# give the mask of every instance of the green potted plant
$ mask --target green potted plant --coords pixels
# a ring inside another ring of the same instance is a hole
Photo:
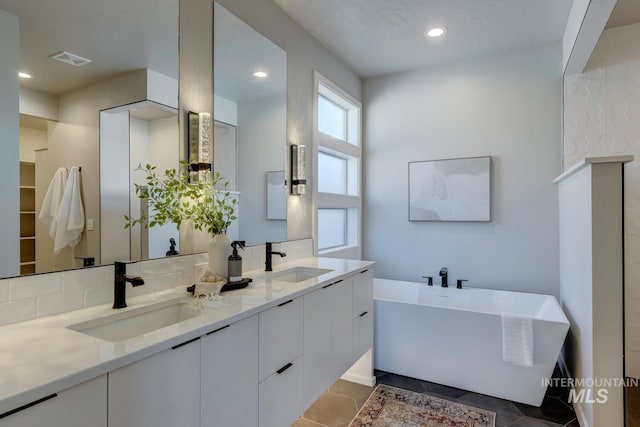
[[[166,169],[163,176],[157,176],[156,167],[149,164],[139,166],[136,170],[144,172],[146,176],[144,185],[135,184],[136,192],[139,198],[148,200],[150,216],[143,211],[138,219],[125,215],[125,229],[139,224],[149,227],[159,226],[172,223],[179,229],[182,224],[190,222],[195,230],[206,231],[212,236],[209,246],[209,271],[226,278],[227,257],[231,250],[231,240],[227,237],[226,232],[231,223],[237,219],[236,212],[238,201],[227,189],[229,184],[219,173],[205,172],[196,182],[189,182],[189,166],[187,162],[181,161],[180,169]]]

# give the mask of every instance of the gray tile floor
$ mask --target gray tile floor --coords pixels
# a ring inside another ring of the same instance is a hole
[[[496,412],[496,427],[579,427],[573,408],[567,403],[568,389],[550,387],[540,408],[475,393],[382,371],[375,371],[377,384],[385,384],[458,402],[472,406]],[[347,427],[374,388],[339,380],[294,423],[291,427]],[[557,368],[554,376],[559,375]]]

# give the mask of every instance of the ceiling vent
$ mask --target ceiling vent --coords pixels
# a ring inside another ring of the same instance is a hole
[[[93,61],[79,56],[65,51],[63,51],[50,56],[50,58],[72,65],[78,67],[85,65]]]

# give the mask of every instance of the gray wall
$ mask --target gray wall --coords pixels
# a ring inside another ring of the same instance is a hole
[[[15,207],[19,205],[19,189],[17,184],[19,180],[19,122],[18,118],[19,90],[19,84],[17,75],[19,64],[19,22],[16,16],[0,10],[0,51],[2,55],[0,62],[0,145],[2,152],[0,159],[0,171],[2,171],[2,179],[0,183],[0,198],[4,206]],[[0,242],[7,248],[19,248],[19,211],[14,209],[3,209],[0,218]],[[0,258],[0,277],[19,275],[19,251],[6,250]]]
[[[558,202],[553,180],[560,172],[561,48],[559,44],[504,55],[482,58],[411,72],[366,80],[364,84],[365,111],[364,188],[364,258],[377,260],[376,277],[417,281],[423,274],[436,276],[441,266],[449,267],[451,283],[458,278],[470,279],[469,286],[554,294],[559,294],[558,229]],[[492,155],[493,179],[492,221],[487,223],[408,222],[408,161]]]
[[[266,172],[284,170],[285,166],[286,151],[283,142],[286,138],[284,125],[286,121],[284,106],[286,101],[282,95],[238,103],[238,186],[240,193],[240,212],[239,217],[240,239],[245,240],[251,245],[258,244],[269,241],[280,241],[287,240],[287,222],[282,220],[267,220]]]
[[[358,76],[354,73],[308,33],[304,30],[287,15],[274,2],[262,0],[219,0],[220,4],[282,48],[287,52],[287,138],[290,143],[306,145],[311,153],[313,89],[313,71],[316,70],[335,83],[357,99],[361,99],[361,82]],[[288,197],[287,238],[291,240],[311,237],[313,228],[312,219],[312,200],[310,191],[304,196]],[[306,165],[311,170],[311,158]],[[307,176],[312,176],[312,171],[308,169]]]

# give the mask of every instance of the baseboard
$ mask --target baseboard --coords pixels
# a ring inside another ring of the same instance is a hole
[[[585,414],[583,406],[576,403],[577,402],[572,402],[572,406],[576,415],[577,420],[580,426],[581,427],[590,427],[587,421],[586,414]],[[559,357],[558,362],[562,374],[568,378],[573,378],[567,366],[562,353],[561,353]]]
[[[376,385],[376,376],[366,377],[351,374],[347,372],[340,378],[344,380],[352,382],[367,386],[372,387]]]

